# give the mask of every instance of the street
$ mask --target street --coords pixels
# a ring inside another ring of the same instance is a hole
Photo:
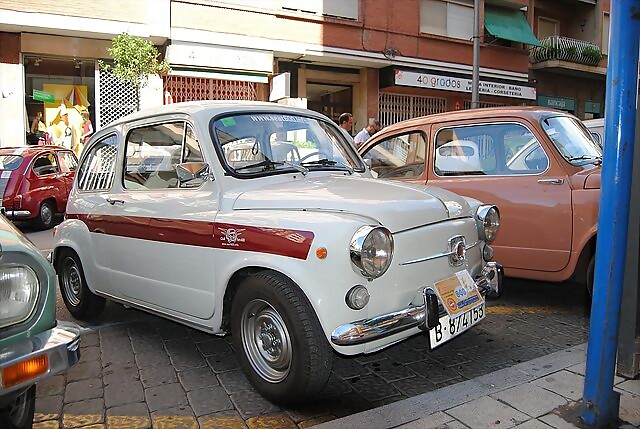
[[[263,399],[251,386],[241,371],[231,346],[230,337],[214,337],[166,320],[110,302],[101,316],[91,324],[80,322],[87,329],[81,339],[81,362],[67,372],[37,385],[35,428],[76,427],[143,428],[151,427],[170,428],[268,427],[306,427],[407,398],[463,381],[586,342],[588,331],[588,314],[585,293],[580,286],[568,283],[554,284],[507,279],[505,295],[498,301],[489,301],[486,319],[457,339],[429,353],[429,337],[419,335],[374,354],[352,357],[334,355],[333,372],[329,382],[315,402],[294,408],[281,408]],[[52,231],[36,231],[23,227],[28,236],[45,255],[52,246]],[[57,314],[59,320],[73,320],[58,295]]]

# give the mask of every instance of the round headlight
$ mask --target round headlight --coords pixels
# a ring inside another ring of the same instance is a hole
[[[391,263],[393,252],[393,238],[391,232],[385,228],[380,226],[363,226],[357,230],[352,239],[350,245],[350,257],[353,265],[357,272],[370,279],[377,278],[384,274],[389,267]]]
[[[479,238],[490,243],[494,241],[499,230],[500,226],[500,217],[498,208],[496,206],[488,205],[483,205],[478,208],[476,216],[477,219]]]
[[[0,267],[0,328],[12,325],[23,321],[29,317],[33,311],[35,307],[39,290],[39,281],[35,272],[27,266],[17,265]]]

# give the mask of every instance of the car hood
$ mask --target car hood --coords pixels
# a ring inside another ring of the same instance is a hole
[[[313,210],[332,211],[356,214],[374,219],[386,227],[392,232],[396,232],[452,218],[470,216],[472,212],[472,208],[468,201],[458,195],[433,186],[415,185],[400,182],[354,176],[338,176],[334,175],[316,178],[307,177],[289,182],[265,185],[241,193],[234,202],[234,209],[256,209]]]

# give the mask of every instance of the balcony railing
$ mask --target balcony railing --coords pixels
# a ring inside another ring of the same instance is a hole
[[[550,60],[560,60],[584,65],[597,66],[603,56],[602,52],[598,46],[592,43],[585,41],[558,36],[551,36],[541,40],[542,46],[533,47],[530,52],[530,62],[534,64]]]

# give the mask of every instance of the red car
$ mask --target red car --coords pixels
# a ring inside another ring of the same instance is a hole
[[[41,227],[47,229],[53,226],[55,214],[65,212],[68,196],[72,186],[77,165],[77,158],[71,150],[57,146],[28,146],[26,147],[0,148],[0,195],[2,195],[2,210],[9,219],[20,220],[33,220]]]

